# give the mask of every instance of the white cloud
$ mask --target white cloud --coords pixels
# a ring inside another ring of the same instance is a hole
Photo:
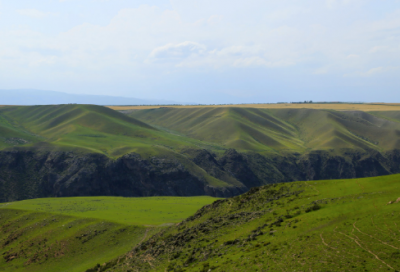
[[[379,75],[396,73],[399,71],[400,67],[388,66],[390,67],[375,67],[368,70],[364,72],[357,72],[349,74],[346,74],[343,76],[348,77],[371,77]]]
[[[317,69],[316,69],[313,74],[320,75],[327,74],[329,72],[329,68],[327,67],[321,67]]]
[[[348,59],[358,59],[360,56],[356,54],[351,54],[346,57]]]
[[[181,60],[193,56],[199,56],[205,54],[206,48],[204,45],[194,42],[187,41],[182,43],[176,44],[172,44],[172,43],[156,48],[151,52],[150,57],[155,60],[167,61],[174,60]]]
[[[282,67],[295,65],[295,60],[288,58],[269,58],[263,50],[257,47],[247,46],[232,46],[220,49],[215,48],[209,49],[204,45],[193,42],[185,42],[178,44],[170,44],[154,49],[150,55],[149,62],[157,62],[162,64],[169,63],[173,63],[177,67],[210,67],[218,69],[224,67]]]
[[[261,5],[260,1],[251,0],[249,6],[259,2],[260,6],[257,10],[247,9],[244,4],[237,2],[232,4],[235,9],[241,7],[243,21],[232,20],[231,14],[222,9],[206,9],[208,2],[194,1],[198,11],[191,21],[182,18],[184,11],[190,10],[186,4],[179,0],[174,0],[174,9],[164,9],[154,6],[143,5],[137,8],[121,9],[115,17],[105,26],[85,23],[57,35],[46,35],[26,29],[22,31],[3,31],[0,48],[13,48],[17,50],[22,63],[26,54],[52,51],[60,54],[53,54],[51,61],[38,61],[38,65],[65,65],[69,67],[85,67],[89,69],[99,69],[109,67],[127,67],[144,65],[171,65],[178,67],[210,66],[215,67],[246,67],[253,66],[276,67],[299,65],[306,62],[323,58],[324,63],[319,67],[330,67],[329,71],[341,70],[358,70],[372,60],[366,54],[395,46],[396,40],[382,39],[381,29],[397,23],[397,18],[393,14],[379,21],[334,28],[322,19],[308,6],[289,5],[292,1],[288,1],[280,5],[270,1]],[[20,14],[36,18],[42,18],[52,14],[35,10],[19,10]],[[359,1],[338,0],[328,2],[333,5],[348,5]],[[264,6],[274,6],[271,10],[267,9],[253,22],[256,13]],[[306,23],[300,24],[291,18],[296,15],[304,16]],[[376,67],[385,66],[385,63],[375,63]],[[381,45],[376,48],[376,40],[381,40]],[[274,23],[265,23],[264,19],[276,21]],[[400,58],[399,54],[392,54],[392,58]],[[322,70],[315,66],[314,71]],[[196,16],[203,16],[196,21]]]
[[[0,71],[12,73],[17,78],[32,75],[47,76],[47,72],[55,73],[54,80],[66,76],[80,80],[92,73],[102,77],[108,77],[112,74],[128,78],[133,74],[149,79],[155,74],[166,71],[180,75],[201,70],[211,73],[238,68],[271,69],[289,67],[300,74],[316,74],[347,75],[351,77],[370,77],[390,74],[395,70],[387,68],[400,63],[400,10],[388,9],[385,14],[369,18],[371,10],[364,10],[360,7],[368,6],[368,1],[356,0],[306,0],[302,1],[292,0],[275,1],[271,0],[226,1],[196,0],[171,0],[168,7],[145,5],[128,8],[124,7],[104,21],[87,17],[78,9],[78,5],[90,7],[102,4],[91,1],[76,1],[60,4],[60,9],[50,10],[58,13],[43,12],[45,6],[18,10],[19,14],[33,18],[51,18],[51,24],[43,25],[49,21],[36,20],[28,26],[0,26]],[[62,21],[60,28],[52,21],[64,16],[62,8],[77,7],[75,16],[82,16],[80,23],[66,30]],[[107,6],[115,2],[108,1]]]
[[[328,8],[334,8],[340,6],[344,6],[352,4],[362,4],[363,2],[363,0],[326,0],[326,4]]]
[[[373,68],[367,71],[367,72],[361,75],[365,76],[371,76],[375,74],[381,73],[385,70],[384,69],[383,67],[375,67],[377,68]]]
[[[380,51],[383,51],[388,47],[384,46],[375,46],[369,50],[369,53],[376,53]]]
[[[21,9],[16,11],[23,16],[32,17],[30,18],[40,19],[51,16],[55,16],[58,14],[56,13],[49,12],[45,12],[35,9]]]
[[[385,20],[394,21],[393,16],[379,22],[371,22],[370,25],[349,27],[340,32],[332,32],[332,28],[322,21],[313,21],[308,25],[300,25],[290,19],[295,14],[303,14],[308,17],[312,14],[309,7],[284,6],[272,10],[263,17],[283,22],[272,26],[267,24],[243,25],[239,22],[231,21],[222,14],[211,14],[196,21],[183,21],[181,11],[164,9],[153,6],[144,5],[133,9],[121,9],[106,27],[87,23],[75,27],[56,36],[31,35],[16,37],[16,33],[12,34],[17,44],[12,44],[12,39],[8,44],[17,48],[28,47],[37,53],[48,50],[59,51],[61,55],[53,55],[50,61],[43,61],[36,58],[38,65],[66,65],[72,67],[85,67],[89,69],[99,69],[103,67],[130,66],[169,64],[175,67],[188,67],[209,66],[217,68],[226,66],[231,67],[247,67],[252,66],[275,67],[293,66],[314,58],[315,51],[323,54],[327,62],[322,67],[331,67],[329,71],[341,69],[355,69],[359,65],[364,65],[365,57],[359,57],[370,51],[377,51],[374,46],[369,46],[369,41],[376,33],[368,29],[372,25],[386,25]],[[42,18],[51,14],[35,10],[19,10],[21,14],[37,18]],[[332,4],[347,5],[358,1],[333,1]],[[200,10],[205,6],[200,2],[195,2]],[[322,73],[321,68],[315,67],[316,73]],[[348,43],[346,39],[352,39],[357,42]],[[25,53],[21,52],[21,62]]]

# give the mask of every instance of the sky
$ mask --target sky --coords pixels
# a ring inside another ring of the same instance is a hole
[[[164,99],[187,103],[268,103],[301,101],[400,102],[400,0],[228,0],[19,0],[0,0],[0,89],[27,89],[50,90],[78,94],[91,94],[133,97],[143,99]]]

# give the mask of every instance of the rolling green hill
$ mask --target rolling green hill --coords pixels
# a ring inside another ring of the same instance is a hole
[[[201,209],[193,216],[155,235],[128,253],[118,261],[113,260],[93,271],[211,271],[268,271],[400,271],[400,213],[400,175],[361,179],[296,182],[292,183],[272,185],[252,189],[247,193],[237,197],[217,201]]]
[[[400,172],[400,113],[395,111],[364,112],[305,109],[219,108],[160,108],[118,112],[105,107],[89,105],[54,105],[28,107],[10,106],[0,107],[0,201],[29,200],[0,204],[0,271],[210,271],[347,271],[400,271],[400,214],[400,175],[348,180],[314,180],[384,175]],[[196,214],[186,219],[198,208],[214,200],[207,197],[181,198],[160,197],[152,198],[125,198],[99,197],[30,199],[39,197],[88,196],[148,196],[173,195],[188,196],[209,195],[223,197],[238,195],[249,190],[246,194],[217,201],[200,209]],[[296,180],[310,180],[301,182],[281,183]]]
[[[98,264],[102,264],[129,251],[138,243],[143,241],[162,229],[164,225],[174,224],[191,215],[199,208],[214,201],[211,197],[177,198],[143,198],[87,197],[85,198],[67,198],[30,200],[0,204],[0,271],[71,271],[81,272]]]
[[[1,246],[0,271],[112,271],[116,272],[135,271],[215,271],[398,271],[400,267],[400,215],[398,211],[400,203],[400,174],[371,178],[343,180],[307,181],[271,185],[255,188],[240,196],[218,200],[201,208],[201,206],[213,202],[213,198],[106,198],[102,197],[84,198],[42,199],[0,204],[0,240]],[[185,216],[190,216],[176,225]]]
[[[21,145],[38,142],[38,141],[43,140],[43,138],[28,131],[24,129],[18,124],[11,119],[4,115],[0,113],[0,149],[1,149],[17,145]]]
[[[218,153],[229,148],[234,148],[240,150],[272,153],[291,152],[306,153],[315,150],[338,150],[349,149],[366,151],[373,150],[381,152],[400,148],[400,114],[396,112],[371,112],[304,109],[214,108],[164,108],[128,111],[123,114],[105,107],[90,105],[55,105],[24,107],[20,106],[4,107],[0,109],[0,148],[29,145],[33,146],[45,142],[64,150],[77,149],[100,153],[114,158],[131,152],[135,152],[149,156],[173,152],[181,153],[186,149],[208,149]]]
[[[206,195],[226,197],[240,194],[255,186],[289,181],[365,177],[400,173],[400,115],[396,112],[371,112],[306,109],[276,109],[232,107],[167,108],[149,109],[120,112],[102,106],[69,104],[65,105],[35,106],[8,106],[0,108],[0,202],[44,197],[105,195],[110,196],[187,196]]]
[[[159,129],[106,107],[91,105],[53,105],[49,106],[12,106],[0,108],[0,148],[6,150],[0,154],[0,201],[17,200],[35,197],[111,195],[135,196],[174,195],[203,195],[206,189],[214,196],[232,194],[229,190],[214,190],[215,187],[224,188],[232,187],[234,191],[243,191],[244,185],[232,177],[221,179],[212,176],[182,153],[182,150],[204,149],[223,150],[220,145],[194,139]],[[131,169],[132,164],[141,164],[136,170]],[[137,154],[129,157],[132,153]],[[95,156],[100,154],[105,156]]]
[[[140,121],[105,107],[90,105],[54,105],[50,106],[25,106],[5,107],[0,109],[1,125],[12,130],[6,135],[7,139],[20,137],[21,143],[34,144],[40,141],[50,143],[54,146],[66,149],[78,149],[105,154],[112,157],[117,157],[130,152],[136,152],[151,155],[156,155],[160,153],[171,152],[189,147],[209,146],[199,141],[162,131]],[[2,120],[11,120],[11,125]]]
[[[189,137],[195,138],[200,140],[218,143],[228,147],[249,150],[270,151],[284,149],[301,150],[305,150],[303,142],[298,140],[296,128],[291,125],[276,118],[269,114],[259,110],[236,108],[199,108],[191,109],[161,108],[148,110],[132,111],[128,115],[154,125],[161,126],[177,131],[184,134]]]
[[[189,137],[205,141],[217,143],[227,147],[243,150],[280,152],[284,151],[295,152],[308,152],[312,150],[323,150],[344,149],[385,151],[400,148],[399,134],[400,130],[399,116],[398,112],[382,112],[370,113],[354,111],[343,111],[304,109],[266,109],[244,108],[161,108],[156,109],[125,111],[128,115],[150,124],[177,131]]]

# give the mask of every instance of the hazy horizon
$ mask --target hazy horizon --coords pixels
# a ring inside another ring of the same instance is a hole
[[[0,89],[0,105],[20,105],[24,106],[41,105],[75,104],[91,104],[105,106],[125,106],[148,105],[229,105],[252,104],[268,104],[291,103],[312,103],[316,104],[321,103],[342,103],[346,104],[357,103],[361,104],[376,103],[386,103],[381,101],[366,102],[364,101],[317,101],[309,100],[287,101],[269,102],[263,101],[259,101],[235,103],[203,103],[175,101],[159,99],[138,99],[134,97],[103,95],[79,94],[74,94],[56,91],[31,89],[18,89],[4,90]]]
[[[271,1],[252,0],[244,1],[155,0],[151,1],[103,0],[82,0],[34,1],[23,0],[19,1],[0,1],[0,90],[27,89],[45,90],[84,95],[102,95],[149,100],[167,100],[182,103],[216,104],[243,103],[269,103],[311,100],[316,101],[369,102],[400,102],[400,77],[400,1],[341,0]]]

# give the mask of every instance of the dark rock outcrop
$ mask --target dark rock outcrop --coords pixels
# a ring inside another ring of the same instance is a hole
[[[352,150],[342,152],[340,156],[326,151],[318,151],[307,154],[291,154],[283,156],[265,156],[255,153],[239,153],[233,149],[227,150],[221,158],[205,150],[196,150],[192,155],[192,162],[206,171],[210,175],[231,185],[227,187],[215,187],[210,185],[200,176],[187,168],[181,161],[173,157],[154,157],[147,159],[142,158],[139,154],[131,153],[114,160],[100,154],[80,154],[72,152],[37,152],[21,149],[6,151],[0,151],[0,202],[43,197],[96,196],[184,196],[207,195],[221,197],[228,197],[241,194],[253,187],[267,184],[303,180],[337,179],[367,177],[400,173],[400,150],[395,150],[382,154],[377,152],[363,153]]]
[[[192,173],[187,169],[175,158],[158,158],[142,159],[140,155],[132,153],[117,159],[112,160],[101,154],[78,154],[70,152],[46,152],[42,153],[29,151],[14,150],[0,152],[0,202],[43,197],[94,196],[183,196],[210,195],[220,197],[227,197],[245,192],[245,188],[227,187],[213,187],[209,185],[201,178]]]
[[[308,180],[340,179],[370,177],[400,173],[400,150],[394,150],[383,154],[373,151],[369,153],[363,153],[352,150],[345,151],[340,155],[335,155],[327,151],[315,151],[308,154],[289,154],[285,156],[263,156],[257,153],[240,153],[230,148],[219,160],[211,159],[206,164],[205,162],[197,163],[198,157],[193,160],[198,165],[205,165],[215,163],[218,168],[230,174],[248,188],[274,183]],[[201,157],[205,159],[208,157],[202,154]],[[212,168],[208,165],[207,169]]]

